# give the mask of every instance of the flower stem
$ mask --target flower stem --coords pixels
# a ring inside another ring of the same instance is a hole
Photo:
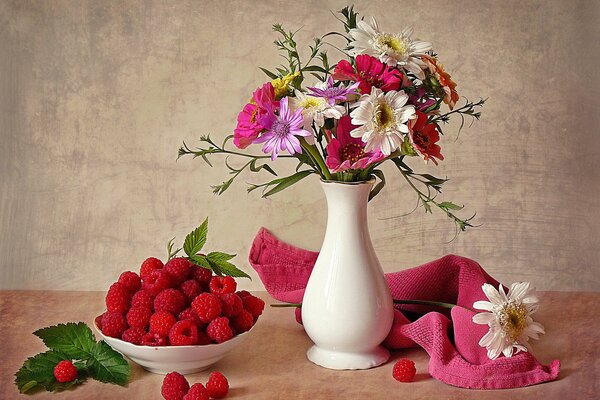
[[[333,180],[329,170],[315,146],[307,143],[305,139],[301,137],[300,142],[303,148],[308,152],[310,157],[316,162],[324,179],[329,180]]]

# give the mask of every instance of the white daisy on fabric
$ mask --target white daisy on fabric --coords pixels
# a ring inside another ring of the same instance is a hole
[[[482,289],[489,301],[477,301],[473,304],[474,308],[487,311],[474,315],[472,319],[475,323],[489,325],[489,331],[479,340],[479,345],[487,349],[487,354],[490,359],[496,359],[501,353],[508,358],[520,351],[528,352],[528,338],[539,339],[539,334],[545,334],[544,328],[539,322],[534,322],[531,316],[538,308],[538,299],[535,293],[535,289],[531,287],[529,282],[519,282],[511,285],[507,294],[500,283],[498,291],[490,284],[483,284]]]
[[[320,128],[324,126],[325,120],[326,118],[337,119],[341,118],[346,112],[346,107],[339,105],[333,105],[324,97],[315,97],[296,90],[295,95],[296,97],[291,99],[291,105],[294,110],[302,109],[303,123],[303,129],[311,130],[313,121],[317,127]]]
[[[413,28],[409,27],[402,30],[400,34],[382,32],[379,28],[377,22],[373,16],[370,24],[364,21],[359,21],[356,28],[350,29],[350,35],[354,40],[348,44],[353,48],[348,52],[352,55],[367,54],[379,58],[380,61],[392,67],[397,66],[400,68],[412,73],[422,80],[425,78],[424,69],[428,66],[419,58],[427,53],[427,51],[432,50],[432,43],[412,39]]]
[[[404,139],[403,135],[409,133],[408,121],[415,116],[415,108],[411,105],[406,105],[409,97],[402,91],[391,91],[384,93],[381,89],[373,87],[370,94],[363,95],[352,107],[357,107],[349,114],[352,118],[351,123],[358,127],[350,132],[351,137],[360,138],[366,143],[365,152],[380,149],[385,156],[389,156],[393,152],[400,147]]]

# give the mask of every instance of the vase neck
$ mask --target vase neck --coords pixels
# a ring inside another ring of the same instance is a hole
[[[327,200],[329,218],[338,218],[342,216],[349,216],[366,217],[368,199],[370,191],[373,186],[373,182],[363,182],[354,184],[331,182],[322,182],[322,186]]]

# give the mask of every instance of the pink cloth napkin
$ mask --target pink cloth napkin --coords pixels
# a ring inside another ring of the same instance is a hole
[[[495,360],[487,359],[486,349],[477,344],[487,330],[487,326],[475,324],[470,320],[475,313],[462,307],[455,307],[448,313],[432,311],[431,307],[403,305],[396,308],[424,315],[412,322],[398,309],[395,310],[394,325],[384,343],[390,350],[420,346],[430,355],[429,372],[433,377],[445,383],[460,387],[478,389],[500,389],[527,386],[557,379],[560,367],[559,361],[555,360],[548,366],[541,365],[531,353],[522,352],[510,358],[501,356]],[[461,305],[471,308],[476,300],[487,300],[480,287],[486,282],[498,287],[498,282],[486,273],[478,263],[463,257],[450,255],[411,269],[385,275],[394,299],[408,299],[438,301]],[[301,302],[305,287],[317,257],[318,253],[301,249],[280,241],[262,227],[255,239],[250,252],[249,260],[272,297],[283,302]],[[449,335],[449,329],[453,329],[453,341]]]

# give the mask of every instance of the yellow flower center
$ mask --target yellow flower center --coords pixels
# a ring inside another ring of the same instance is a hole
[[[377,130],[382,131],[386,130],[395,124],[395,118],[394,111],[390,105],[384,100],[379,100],[374,112],[373,121]]]
[[[357,143],[348,143],[341,150],[340,155],[343,161],[348,160],[352,163],[356,162],[365,156],[363,148]]]
[[[308,96],[306,96],[301,103],[301,107],[307,109],[320,106],[320,103],[318,99],[314,97]]]
[[[406,53],[407,49],[407,45],[402,39],[397,37],[397,36],[385,33],[378,36],[376,40],[378,47],[383,49],[390,50],[398,56],[402,56]]]
[[[511,301],[505,304],[499,312],[499,322],[506,334],[513,343],[517,341],[527,325],[526,319],[528,315],[528,310],[524,304]]]

